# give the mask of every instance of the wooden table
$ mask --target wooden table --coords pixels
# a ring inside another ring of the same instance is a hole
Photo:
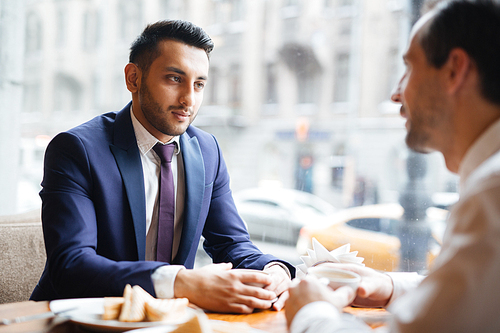
[[[269,310],[264,311],[258,311],[251,314],[230,314],[206,313],[210,319],[219,320],[230,322],[244,322],[255,328],[271,333],[284,333],[288,332],[286,323],[285,312],[283,311],[278,312]],[[0,333],[12,332],[21,333],[82,333],[90,331],[77,324],[62,318],[51,318],[49,319],[42,319],[21,323],[14,324],[7,326],[0,326]],[[27,302],[4,304],[0,304],[0,319],[6,318],[10,319],[15,317],[49,312],[49,302],[36,302],[31,301]],[[389,315],[384,309],[348,308],[344,311],[366,319],[370,326],[377,327],[384,324],[378,318]]]

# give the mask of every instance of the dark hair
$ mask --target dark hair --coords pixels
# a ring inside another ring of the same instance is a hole
[[[203,29],[190,22],[179,20],[164,20],[151,24],[147,25],[143,32],[137,38],[132,44],[130,49],[129,62],[134,63],[146,73],[147,73],[151,64],[160,54],[160,50],[158,47],[159,42],[166,40],[175,40],[204,50],[208,56],[213,49],[214,45],[211,39]]]
[[[427,30],[423,30],[420,41],[428,62],[437,68],[443,66],[448,59],[450,51],[454,48],[461,48],[472,58],[478,70],[481,92],[486,99],[496,104],[500,104],[500,5],[492,0],[457,0],[439,3],[436,7],[436,12],[430,20]]]

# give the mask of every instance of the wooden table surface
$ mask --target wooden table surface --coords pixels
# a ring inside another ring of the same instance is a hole
[[[264,311],[258,311],[251,314],[231,314],[207,313],[209,319],[231,322],[243,322],[248,324],[252,327],[270,333],[284,333],[288,332],[286,323],[285,312],[283,311],[278,312],[269,310]],[[42,319],[21,323],[12,324],[7,326],[0,326],[0,333],[10,332],[23,333],[78,333],[91,332],[87,329],[77,324],[62,318],[56,317],[57,318]],[[4,304],[0,304],[0,319],[10,319],[21,316],[45,313],[49,311],[49,302],[36,302],[31,301],[27,302]],[[382,309],[354,308],[345,308],[345,312],[350,313],[363,319],[373,327],[377,327],[384,324],[382,318],[387,317],[388,313]]]

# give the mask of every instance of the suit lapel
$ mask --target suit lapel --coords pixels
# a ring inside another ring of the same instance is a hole
[[[145,206],[145,196],[144,183],[140,153],[138,148],[129,111],[130,109],[130,103],[124,109],[117,114],[115,121],[114,131],[113,135],[114,143],[109,146],[114,156],[121,174],[123,182],[125,187],[134,225],[138,256],[138,260],[145,260],[146,232],[146,224],[145,219],[146,215]]]
[[[182,234],[178,252],[172,263],[181,264],[185,263],[189,255],[195,236],[203,200],[205,185],[205,171],[203,159],[197,137],[191,137],[185,132],[180,138],[180,143],[185,172],[185,183],[186,188],[185,207],[184,212],[185,216]]]

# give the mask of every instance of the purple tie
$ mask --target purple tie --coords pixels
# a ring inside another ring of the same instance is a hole
[[[164,145],[158,142],[153,148],[161,160],[159,198],[158,227],[157,250],[157,261],[161,261],[170,263],[172,255],[172,248],[174,232],[174,213],[175,201],[173,175],[171,168],[171,162],[175,147],[175,144]]]

